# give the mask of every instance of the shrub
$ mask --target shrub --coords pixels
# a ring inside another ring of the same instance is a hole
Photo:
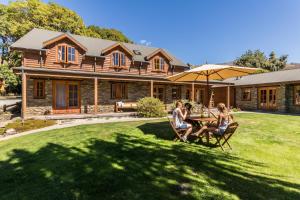
[[[147,97],[140,99],[137,104],[137,111],[139,116],[144,117],[162,117],[166,116],[165,107],[163,103],[159,99],[151,97]]]

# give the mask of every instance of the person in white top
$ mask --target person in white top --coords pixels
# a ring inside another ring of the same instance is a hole
[[[192,125],[183,121],[186,119],[188,111],[187,113],[185,110],[185,108],[183,108],[183,105],[181,101],[177,101],[176,103],[176,107],[173,111],[173,122],[176,128],[181,129],[187,129],[186,133],[185,134],[182,138],[182,140],[186,142],[187,140],[188,135],[192,132]]]

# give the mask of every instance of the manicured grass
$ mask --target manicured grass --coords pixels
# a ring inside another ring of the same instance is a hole
[[[151,200],[156,199],[294,199],[300,199],[300,172],[299,168],[300,158],[300,117],[294,116],[263,114],[236,114],[235,119],[241,123],[238,131],[231,141],[234,150],[224,153],[220,149],[194,144],[176,143],[171,140],[173,134],[166,120],[102,124],[81,126],[44,132],[0,142],[0,199],[12,200],[17,199],[122,199],[130,200],[135,199]]]
[[[31,130],[37,129],[49,126],[56,124],[56,121],[54,120],[43,120],[27,119],[29,120],[25,120],[23,124],[21,120],[17,120],[13,122],[6,125],[5,128],[6,130],[11,128],[15,129],[18,133]]]

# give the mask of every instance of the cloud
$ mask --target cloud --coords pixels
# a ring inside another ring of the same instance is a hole
[[[142,39],[141,41],[140,39],[140,44],[147,46],[150,46],[152,43],[149,41]]]

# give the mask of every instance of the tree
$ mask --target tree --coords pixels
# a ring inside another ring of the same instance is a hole
[[[4,90],[9,91],[15,91],[17,90],[20,83],[20,79],[14,74],[12,70],[7,64],[2,64],[4,65],[0,65],[0,79],[4,84]]]
[[[97,26],[92,26],[86,27],[83,20],[76,12],[52,2],[45,3],[40,0],[18,0],[14,2],[11,2],[7,5],[0,4],[0,51],[1,57],[0,68],[8,74],[7,68],[16,67],[21,65],[21,57],[19,53],[15,52],[9,52],[8,50],[10,45],[34,28],[41,28],[54,31],[69,32],[75,34],[100,38],[124,42],[131,42],[122,32],[112,29],[101,28]],[[6,81],[9,89],[16,88],[14,81]],[[9,76],[5,76],[12,80],[13,72]],[[13,79],[17,80],[17,76]]]
[[[74,34],[90,36],[124,42],[131,42],[123,33],[117,30],[101,28],[96,26],[86,27],[83,20],[76,12],[52,2],[48,3],[45,3],[39,0],[19,0],[14,2],[10,2],[7,6],[0,4],[0,22],[1,20],[0,28],[1,46],[2,60],[8,60],[8,48],[11,43],[17,40],[33,28],[40,28],[57,31],[65,32],[69,32]]]
[[[234,65],[235,64],[239,66],[252,67],[259,68],[270,71],[277,71],[284,68],[286,65],[288,56],[287,55],[283,55],[278,58],[273,50],[270,54],[268,59],[264,53],[259,50],[251,51],[252,50],[247,50],[246,52],[234,61]]]

